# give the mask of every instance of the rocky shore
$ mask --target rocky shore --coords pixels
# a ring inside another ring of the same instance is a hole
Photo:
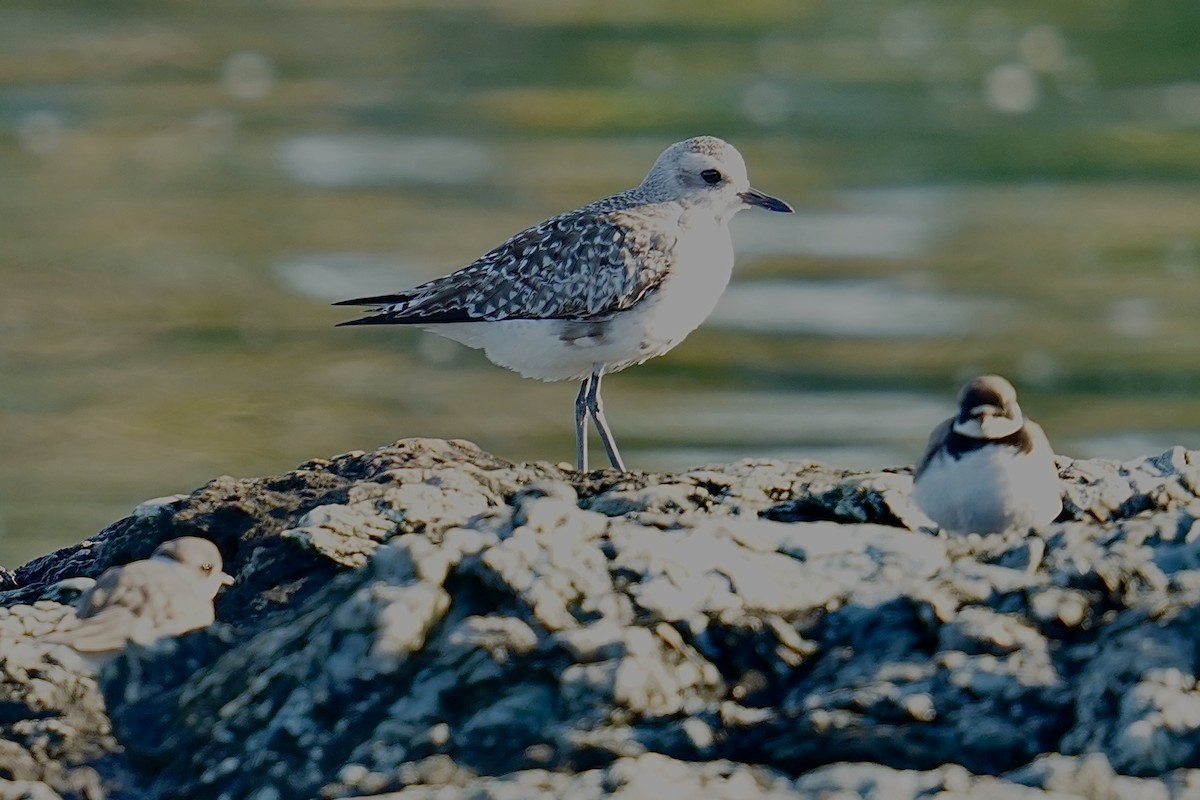
[[[574,471],[549,464],[511,464],[462,441],[406,440],[377,450],[311,461],[284,475],[254,479],[217,478],[189,495],[151,501],[83,543],[0,573],[0,798],[229,798],[233,800],[370,797],[376,800],[766,798],[974,798],[1200,798],[1200,453],[1178,449],[1134,462],[1060,461],[1067,497],[1061,520],[1032,533],[946,538],[932,534],[911,502],[907,470],[855,474],[810,462],[746,461],[671,475]],[[160,542],[187,534],[214,540],[237,582],[218,596],[216,625],[149,647],[133,646],[95,678],[64,647],[35,640],[69,613],[72,579],[147,556]]]

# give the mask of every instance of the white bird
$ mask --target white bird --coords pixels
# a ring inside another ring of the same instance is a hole
[[[456,272],[398,293],[342,301],[336,305],[369,305],[371,315],[341,325],[412,324],[483,351],[492,362],[528,377],[549,381],[581,379],[575,406],[578,470],[587,470],[587,418],[591,417],[613,467],[624,471],[624,464],[604,415],[600,393],[602,377],[671,350],[708,317],[729,282],[734,259],[729,222],[738,211],[752,206],[789,213],[790,205],[751,188],[743,158],[734,147],[717,137],[700,136],[671,145],[659,156],[640,185],[559,215],[523,231]]]
[[[232,583],[234,578],[223,572],[220,552],[212,542],[198,537],[182,537],[159,544],[150,558],[107,569],[77,600],[74,617],[68,617],[59,629],[42,637],[43,641],[72,646],[94,667],[98,667],[121,651],[131,641],[144,644],[210,625],[214,620],[214,598],[221,587]]]
[[[915,470],[913,496],[918,506],[944,530],[953,533],[991,533],[1046,524],[1054,520],[1062,509],[1062,488],[1051,447],[1041,427],[1024,416],[1017,401],[1015,389],[1004,377],[986,374],[967,383],[960,392],[958,414],[935,427],[924,453]]]

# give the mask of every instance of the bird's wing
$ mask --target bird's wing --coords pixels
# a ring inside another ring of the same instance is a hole
[[[948,418],[935,427],[932,431],[924,451],[914,470],[914,478],[919,477],[928,465],[938,447],[944,440],[949,432],[954,421],[954,418]]]
[[[89,617],[77,619],[72,627],[60,629],[44,637],[46,642],[68,645],[82,652],[102,652],[118,650],[124,647],[128,640],[134,636],[139,626],[138,617],[128,608],[121,605],[104,609]]]
[[[170,590],[156,570],[168,565],[153,562],[142,561],[108,569],[97,580],[93,587],[80,596],[76,604],[76,615],[82,619],[90,618],[109,608],[120,607],[135,609],[144,607],[148,596],[156,591]]]
[[[337,305],[370,305],[374,315],[340,324],[425,324],[522,319],[592,319],[631,307],[659,285],[665,277],[677,237],[629,212],[580,211],[567,213],[518,234],[469,265],[449,275],[399,293],[343,301]]]
[[[1038,424],[1026,418],[1024,426],[1027,447],[1025,452],[1034,452],[1039,451],[1043,452],[1053,459],[1055,457],[1055,453],[1042,427]]]

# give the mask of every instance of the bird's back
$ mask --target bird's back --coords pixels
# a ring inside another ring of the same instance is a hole
[[[341,325],[412,324],[420,325],[509,320],[586,320],[614,313],[635,305],[660,284],[668,272],[677,238],[680,208],[670,203],[640,204],[633,189],[556,216],[517,233],[470,264],[450,274],[397,293],[351,299],[337,304],[374,306],[376,314]]]

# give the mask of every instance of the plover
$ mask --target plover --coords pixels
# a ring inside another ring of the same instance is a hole
[[[44,641],[72,646],[95,669],[123,650],[128,641],[144,644],[207,626],[214,621],[214,598],[221,587],[233,583],[233,578],[222,571],[222,560],[217,547],[209,541],[198,537],[182,537],[159,544],[150,558],[107,569],[77,600],[75,617],[63,621],[62,627],[42,637]]]
[[[336,305],[371,305],[370,315],[341,325],[413,324],[483,351],[492,362],[541,381],[582,380],[575,404],[577,469],[587,470],[587,418],[591,417],[613,468],[624,471],[624,464],[605,418],[601,398],[602,377],[669,351],[707,318],[728,283],[734,260],[729,221],[738,211],[753,206],[779,212],[791,212],[789,204],[751,188],[742,156],[732,145],[712,136],[699,136],[672,145],[661,153],[640,185],[561,214],[521,232],[456,272],[398,293],[342,301]]]
[[[1003,377],[986,374],[967,383],[960,392],[958,414],[935,428],[914,474],[914,501],[935,522],[948,533],[989,533],[1044,524],[1054,520],[1062,508],[1062,489],[1050,444],[1040,426],[1023,416],[1013,386]]]

